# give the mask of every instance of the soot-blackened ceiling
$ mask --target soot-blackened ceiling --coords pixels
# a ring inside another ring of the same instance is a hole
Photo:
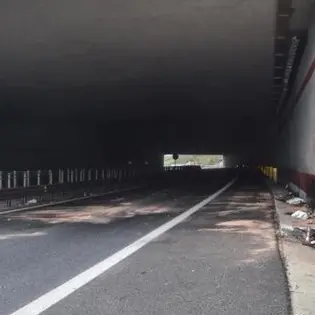
[[[0,79],[1,119],[37,120],[54,122],[85,121],[97,123],[97,131],[103,123],[105,129],[118,119],[136,122],[146,120],[152,121],[154,131],[162,134],[171,127],[179,133],[186,128],[197,129],[188,127],[186,121],[192,119],[190,126],[197,125],[198,119],[202,118],[203,123],[209,126],[209,134],[224,127],[226,142],[232,132],[236,140],[246,133],[246,127],[257,126],[256,121],[269,121],[274,105],[271,101],[274,60],[274,42],[276,18],[276,0],[158,0],[64,0],[46,1],[2,0],[0,4]],[[176,129],[173,122],[177,120],[181,121]],[[237,137],[237,130],[242,130]],[[203,142],[207,145],[205,136]]]
[[[10,109],[36,109],[43,113],[84,113],[91,110],[105,115],[124,112],[130,115],[160,113],[184,108],[214,110],[261,110],[269,100],[270,84],[272,79],[273,37],[275,15],[274,1],[246,0],[203,0],[195,1],[163,0],[157,1],[127,0],[25,1],[12,0],[0,2],[0,28],[1,96]]]

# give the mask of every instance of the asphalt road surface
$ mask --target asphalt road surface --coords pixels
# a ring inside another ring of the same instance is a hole
[[[226,191],[204,206],[193,207],[213,194],[233,179],[222,171],[201,177],[188,175],[172,181],[131,192],[49,208],[0,216],[0,314],[43,314],[48,315],[63,314],[141,314],[145,315],[180,314],[238,314],[289,315],[288,289],[277,247],[273,222],[273,203],[268,191],[259,180],[243,176]],[[177,222],[178,216],[187,213],[188,208],[194,210]],[[149,240],[147,236],[150,231],[159,231]],[[176,222],[172,228],[168,225],[173,218]],[[103,268],[112,264],[111,268],[102,273]],[[160,226],[168,227],[161,231]],[[135,242],[135,246],[126,247]],[[66,294],[70,287],[71,294]]]

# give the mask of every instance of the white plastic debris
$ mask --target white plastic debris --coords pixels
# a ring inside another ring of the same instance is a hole
[[[37,204],[37,200],[36,199],[32,199],[26,202],[27,205]]]
[[[305,201],[301,198],[297,197],[293,197],[295,198],[292,198],[286,201],[286,203],[290,204],[291,205],[300,205],[305,203]]]
[[[310,217],[309,216],[306,212],[301,210],[298,210],[294,212],[291,216],[298,219],[306,220]]]

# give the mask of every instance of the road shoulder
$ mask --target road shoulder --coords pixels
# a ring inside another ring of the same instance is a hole
[[[285,190],[279,186],[272,184],[270,185],[274,198],[276,213],[279,225],[279,246],[286,270],[291,298],[292,310],[292,315],[315,315],[315,252],[314,248],[302,245],[293,235],[295,223],[293,218],[289,214],[296,208],[281,201],[277,200],[277,198],[285,193]]]

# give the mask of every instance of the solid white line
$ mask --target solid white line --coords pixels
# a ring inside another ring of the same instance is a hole
[[[133,243],[100,262],[52,290],[36,299],[23,307],[10,314],[13,315],[38,315],[65,298],[74,292],[102,274],[109,269],[122,261],[149,243],[153,240],[174,227],[185,220],[214,199],[229,188],[236,180],[235,178],[222,188],[210,196],[186,211],[147,234]]]
[[[48,206],[52,206],[69,203],[70,202],[83,200],[108,195],[110,194],[124,192],[136,189],[142,187],[140,186],[133,186],[135,187],[131,187],[119,190],[114,190],[103,193],[97,194],[93,194],[88,196],[78,197],[70,199],[53,202],[44,204],[40,204],[33,206],[26,207],[13,209],[12,210],[0,211],[0,215],[24,211],[36,209],[50,207]]]

